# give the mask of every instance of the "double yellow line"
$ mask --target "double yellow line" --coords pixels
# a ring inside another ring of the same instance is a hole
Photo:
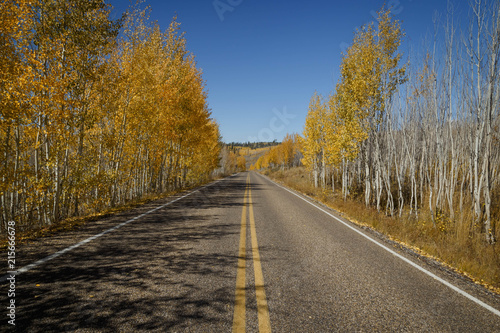
[[[245,294],[246,278],[246,257],[247,207],[248,211],[250,226],[252,254],[254,267],[255,279],[255,287],[259,327],[259,333],[266,333],[271,332],[271,328],[269,316],[269,312],[264,289],[264,282],[257,239],[254,216],[251,193],[250,174],[247,175],[246,186],[242,211],[240,238],[236,283],[235,304],[233,322],[233,327],[232,331],[236,333],[245,332],[246,321],[245,319],[246,307],[245,302],[246,298]]]

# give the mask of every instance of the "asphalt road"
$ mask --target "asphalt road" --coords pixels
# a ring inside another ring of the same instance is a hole
[[[39,240],[16,249],[16,269],[37,263],[15,277],[15,297],[8,297],[9,281],[2,281],[0,298],[2,311],[0,326],[1,331],[12,331],[6,307],[14,298],[16,330],[20,332],[138,332],[142,331],[179,332],[297,332],[500,332],[500,298],[440,268],[422,262],[416,257],[394,248],[359,228],[343,224],[331,216],[332,212],[276,185],[263,176],[245,172],[177,197],[158,201],[85,226],[78,230]],[[79,245],[48,260],[43,259],[75,244]],[[458,291],[429,275],[429,273],[456,287]],[[410,262],[424,269],[417,269]]]

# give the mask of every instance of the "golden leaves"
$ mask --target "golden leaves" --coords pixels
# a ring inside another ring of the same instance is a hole
[[[338,167],[343,160],[354,160],[360,151],[360,145],[376,127],[385,114],[386,106],[397,86],[405,81],[405,66],[399,67],[401,55],[396,52],[404,35],[397,21],[392,21],[389,10],[380,10],[377,29],[371,24],[366,25],[356,31],[352,44],[343,55],[340,68],[341,72],[341,77],[334,93],[326,100],[315,93],[311,99],[305,125],[302,143],[303,163],[309,170],[317,172],[327,164]]]
[[[0,17],[5,24],[0,26],[0,37],[7,47],[0,49],[0,152],[5,161],[0,166],[3,175],[0,184],[5,205],[14,208],[7,210],[0,206],[0,219],[17,219],[27,224],[48,224],[70,216],[98,211],[108,206],[139,198],[146,193],[168,190],[203,181],[218,164],[220,134],[216,123],[210,116],[206,100],[205,84],[191,54],[185,48],[186,42],[175,19],[165,32],[147,22],[147,14],[139,11],[125,22],[124,38],[117,39],[117,22],[109,19],[110,8],[103,0],[37,1],[30,2],[19,0],[0,2]]]
[[[325,141],[325,135],[327,115],[326,117],[327,108],[321,95],[314,93],[310,101],[309,108],[304,129],[301,149],[303,156],[302,162],[308,169],[312,170],[316,168],[321,159],[322,147],[324,147]]]
[[[293,166],[295,158],[300,153],[302,141],[301,138],[298,134],[289,134],[287,133],[281,143],[277,145],[270,148],[260,148],[263,149],[267,149],[266,153],[258,158],[256,162],[249,168],[252,170],[258,170],[263,168],[274,167],[288,168]]]

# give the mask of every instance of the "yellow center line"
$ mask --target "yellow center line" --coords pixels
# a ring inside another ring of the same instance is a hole
[[[240,241],[238,259],[237,274],[236,281],[235,304],[232,331],[236,333],[245,333],[245,308],[246,310],[245,301],[245,286],[246,280],[245,276],[246,260],[245,258],[246,254],[246,207],[247,203],[248,183],[245,190],[241,221]]]
[[[250,175],[248,175],[246,182],[243,204],[241,222],[240,241],[237,272],[236,282],[235,303],[232,332],[244,333],[246,328],[245,307],[246,265],[246,230],[247,228],[246,219],[247,205],[249,215],[253,264],[254,262],[255,284],[259,330],[260,333],[270,333],[271,329],[268,306],[266,299],[262,269],[257,239],[251,192]]]
[[[269,313],[264,287],[264,282],[259,251],[258,250],[258,246],[256,230],[253,209],[250,184],[249,187],[248,199],[249,203],[249,214],[251,235],[252,251],[253,260],[254,266],[256,295],[259,326],[259,333],[270,333],[271,329]],[[248,175],[248,184],[250,181],[250,175]]]

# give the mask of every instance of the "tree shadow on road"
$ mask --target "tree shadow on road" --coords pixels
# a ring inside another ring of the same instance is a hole
[[[246,182],[233,181],[207,187],[171,205],[149,214],[117,230],[61,256],[17,277],[18,288],[16,294],[17,316],[16,321],[17,331],[48,332],[75,331],[191,331],[196,327],[205,331],[229,330],[234,299],[234,284],[237,261],[237,242],[240,229],[240,216]],[[235,211],[235,215],[222,214],[229,208]]]

